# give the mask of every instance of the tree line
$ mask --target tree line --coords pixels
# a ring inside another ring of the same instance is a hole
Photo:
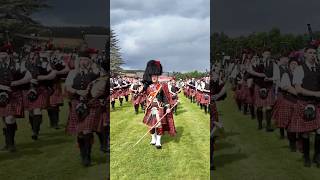
[[[254,32],[246,36],[233,37],[229,37],[229,36],[222,32],[220,33],[216,32],[211,35],[211,61],[219,60],[225,55],[233,57],[239,57],[244,49],[249,48],[259,52],[264,48],[267,47],[271,49],[272,54],[280,54],[285,51],[290,51],[302,49],[310,40],[310,36],[308,33],[302,34],[287,34],[281,33],[280,28],[273,28],[267,32]],[[314,39],[320,39],[320,32],[314,32]]]

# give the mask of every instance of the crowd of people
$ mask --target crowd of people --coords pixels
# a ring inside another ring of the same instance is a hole
[[[273,54],[270,48],[258,49],[248,49],[244,50],[241,57],[235,58],[227,65],[227,73],[235,94],[234,98],[239,110],[244,114],[249,116],[253,119],[257,119],[257,129],[261,130],[265,127],[266,132],[273,132],[275,127],[279,129],[281,139],[288,138],[288,149],[292,152],[300,151],[303,155],[305,167],[311,167],[313,162],[318,167],[320,167],[320,92],[320,73],[319,58],[317,51],[319,45],[319,41],[313,41],[300,50],[293,51],[283,48],[280,54]],[[310,141],[312,134],[314,137],[314,154],[312,159],[310,156]]]
[[[56,47],[51,41],[42,42],[36,39],[28,40],[22,47],[16,47],[14,42],[6,41],[2,42],[0,49],[0,114],[3,124],[3,134],[5,145],[2,149],[3,151],[16,152],[15,137],[19,122],[28,119],[30,124],[31,131],[30,136],[36,142],[41,136],[41,127],[43,120],[43,114],[47,112],[50,122],[50,126],[55,129],[65,128],[67,133],[76,136],[80,151],[81,161],[84,166],[89,166],[91,163],[91,151],[95,132],[99,138],[101,151],[108,152],[109,148],[108,139],[109,122],[107,116],[108,95],[106,90],[107,78],[105,51],[101,51],[91,48],[84,42],[81,48],[68,52],[64,49]],[[68,108],[68,116],[61,116],[60,109],[63,107]],[[66,127],[60,127],[61,117],[66,118]]]

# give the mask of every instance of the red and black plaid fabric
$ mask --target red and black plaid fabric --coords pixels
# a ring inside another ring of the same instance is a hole
[[[38,109],[36,108],[44,109],[48,107],[49,101],[49,94],[46,88],[47,87],[42,86],[38,86],[36,90],[38,94],[38,98],[34,101],[33,102],[29,101],[27,94],[28,90],[24,90],[23,93],[24,98],[23,98],[25,109],[29,110]]]
[[[61,83],[55,83],[53,89],[54,87],[54,91],[52,95],[50,96],[49,101],[50,106],[56,106],[60,105],[59,106],[63,105],[63,94],[62,90]]]
[[[250,88],[246,85],[246,84],[242,86],[240,98],[241,99],[245,102],[243,103],[252,104],[254,103],[254,96],[251,92]]]
[[[275,98],[273,94],[272,88],[268,89],[268,96],[264,99],[260,98],[259,91],[260,89],[261,88],[256,85],[254,91],[254,103],[256,107],[262,107],[273,106],[275,102]]]
[[[145,102],[147,97],[146,94],[143,94],[140,99],[140,104],[141,104]]]
[[[190,88],[190,94],[189,95],[193,97],[195,96],[196,92],[195,90]]]
[[[286,128],[291,120],[295,104],[296,103],[290,102],[292,101],[287,100],[281,96],[279,96],[277,100],[273,109],[272,117],[274,120],[274,124],[279,128]]]
[[[319,104],[316,108],[316,119],[312,121],[305,121],[303,115],[304,117],[304,109],[307,104],[308,104],[307,102],[298,100],[299,101],[295,104],[293,112],[291,121],[288,126],[288,131],[291,132],[295,132],[299,133],[305,132],[309,132],[320,128],[320,106]]]
[[[203,93],[201,98],[201,102],[200,103],[205,105],[209,105],[210,102],[210,98],[209,93]]]
[[[71,103],[71,107],[69,107],[69,115],[66,130],[69,134],[76,135],[84,131],[91,131],[100,132],[99,125],[100,123],[101,125],[101,110],[101,106],[99,101],[94,101],[96,102],[92,105],[88,105],[89,107],[89,114],[85,119],[80,121],[78,118],[76,111],[76,107],[79,103],[79,100],[72,100]]]
[[[124,97],[125,95],[125,90],[124,89],[120,89],[118,92],[118,97]]]
[[[0,107],[0,115],[1,117],[12,116],[19,117],[19,118],[24,116],[24,115],[23,96],[22,91],[13,91],[10,96],[10,100],[8,104],[4,107]]]
[[[244,100],[244,97],[242,91],[243,87],[242,89],[243,86],[242,85],[238,85],[238,89],[237,87],[235,91],[234,97],[236,100],[240,100],[240,101]]]
[[[144,116],[143,123],[150,127],[154,126],[157,122],[157,121],[156,117],[151,115],[151,108],[152,107],[148,108],[146,115]],[[159,118],[160,118],[164,115],[164,111],[163,108],[158,108],[159,114]],[[161,124],[165,124],[167,123],[164,118],[161,120]]]
[[[132,98],[131,98],[133,105],[135,105],[140,104],[140,103],[142,96],[143,95],[138,95],[132,94]]]
[[[196,102],[200,103],[201,102],[201,98],[203,94],[204,93],[200,91],[196,91]]]
[[[130,92],[129,88],[126,88],[124,94],[126,96],[127,96],[131,93]]]

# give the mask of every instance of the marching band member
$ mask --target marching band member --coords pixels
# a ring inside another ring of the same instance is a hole
[[[161,138],[166,130],[171,136],[175,136],[176,132],[174,122],[173,115],[170,108],[171,100],[170,94],[168,89],[168,85],[165,83],[159,83],[158,78],[162,73],[162,66],[160,61],[150,60],[147,65],[145,72],[143,76],[143,80],[144,86],[142,91],[148,93],[147,100],[147,104],[145,110],[146,112],[142,122],[147,125],[150,130],[151,135],[152,139],[150,143],[151,145],[155,145],[156,149],[161,149],[162,145],[161,144]]]

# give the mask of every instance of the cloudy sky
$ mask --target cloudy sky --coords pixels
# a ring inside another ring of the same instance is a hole
[[[111,26],[115,31],[118,37],[123,59],[125,62],[124,69],[144,69],[148,60],[153,59],[159,59],[162,63],[164,71],[182,71],[182,72],[194,70],[204,71],[209,68],[210,42],[210,0],[133,0],[111,0],[110,4]]]
[[[51,7],[49,9],[45,9],[33,15],[34,19],[40,22],[45,25],[54,26],[102,26],[106,27],[109,24],[108,19],[109,15],[109,11],[108,0],[50,0],[46,0]]]
[[[223,31],[229,35],[234,36],[246,34],[251,32],[268,31],[273,27],[279,27],[283,33],[303,33],[307,32],[307,28],[306,24],[310,23],[314,31],[320,31],[320,0],[309,0],[305,1],[299,0],[267,0],[263,1],[251,0],[213,0],[211,4],[212,13],[211,24],[212,31],[219,32]]]

